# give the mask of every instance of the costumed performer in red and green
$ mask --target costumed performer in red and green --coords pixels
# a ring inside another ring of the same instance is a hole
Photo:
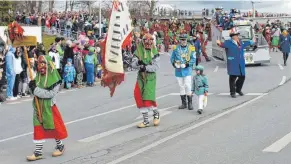
[[[143,122],[137,125],[140,128],[150,127],[149,118],[149,112],[153,110],[153,122],[154,126],[158,126],[160,121],[160,115],[157,109],[156,96],[156,72],[159,68],[159,63],[160,57],[158,52],[156,48],[153,44],[153,36],[147,32],[143,37],[142,42],[138,44],[135,53],[135,57],[133,58],[132,67],[139,70],[137,78],[137,82],[134,91],[134,95],[136,102],[136,104],[143,116]]]
[[[52,154],[53,157],[61,156],[64,152],[65,148],[62,142],[63,139],[67,138],[68,134],[60,113],[56,105],[56,96],[59,91],[61,83],[62,83],[61,78],[57,70],[54,65],[50,56],[39,56],[38,61],[37,74],[35,80],[30,81],[29,86],[31,93],[38,99],[34,99],[33,104],[34,110],[33,114],[34,134],[34,143],[36,144],[36,148],[34,152],[31,156],[27,156],[27,161],[33,161],[38,160],[43,158],[42,150],[45,139],[55,139],[56,143],[55,151]]]

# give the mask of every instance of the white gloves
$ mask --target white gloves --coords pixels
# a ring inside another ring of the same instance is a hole
[[[187,66],[185,64],[181,64],[181,68],[185,68]]]

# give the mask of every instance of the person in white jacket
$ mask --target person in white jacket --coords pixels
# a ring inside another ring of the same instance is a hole
[[[15,52],[14,65],[14,71],[16,75],[15,80],[13,91],[13,97],[15,97],[20,98],[19,91],[20,74],[23,71],[21,63],[22,63],[22,61],[21,56],[23,52],[21,48],[22,47],[17,47]]]
[[[56,49],[56,46],[53,44],[49,50],[49,55],[52,59],[53,63],[54,61],[55,66],[58,71],[60,70],[60,56]]]

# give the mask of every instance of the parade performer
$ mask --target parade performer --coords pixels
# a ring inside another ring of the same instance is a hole
[[[244,95],[242,91],[241,92],[245,79],[245,66],[244,49],[250,45],[254,45],[254,41],[251,40],[247,41],[241,41],[238,36],[240,34],[236,28],[234,28],[230,31],[230,35],[231,39],[227,40],[222,43],[220,40],[217,40],[217,45],[228,50],[226,51],[227,63],[227,71],[229,76],[229,80],[230,94],[232,98],[236,98],[236,94],[237,92],[240,96]]]
[[[148,116],[149,111],[153,111],[153,115],[154,119],[153,122],[154,126],[159,125],[160,119],[160,115],[157,109],[156,96],[156,72],[159,68],[159,62],[160,58],[157,50],[153,44],[153,36],[148,33],[143,36],[143,42],[137,45],[137,49],[135,52],[135,57],[133,58],[132,67],[135,69],[139,69],[137,80],[134,91],[134,95],[136,102],[137,108],[139,108],[143,116],[143,122],[137,125],[140,128],[144,128],[150,126]]]
[[[35,80],[30,81],[29,87],[33,95],[37,97],[37,102],[34,98],[33,104],[34,110],[33,114],[34,132],[34,143],[36,144],[36,148],[32,156],[27,156],[27,161],[33,161],[38,160],[43,158],[42,153],[43,143],[46,141],[43,139],[55,139],[56,143],[56,150],[52,154],[53,157],[61,156],[64,152],[65,148],[62,142],[63,139],[67,138],[68,134],[60,113],[56,105],[56,96],[59,90],[60,86],[62,82],[61,78],[52,61],[50,56],[39,56],[38,60],[38,64],[37,73]]]
[[[192,41],[191,39],[191,44],[195,47],[196,57],[196,67],[201,61],[201,44],[199,40],[196,35],[194,35]]]
[[[189,44],[187,44],[187,39],[188,35],[184,33],[180,36],[180,45],[176,46],[173,52],[172,53],[170,61],[175,69],[175,75],[178,81],[178,83],[180,87],[180,96],[182,101],[182,105],[178,107],[180,108],[178,109],[183,109],[187,108],[187,102],[186,98],[187,96],[188,102],[188,109],[193,111],[192,100],[191,85],[192,69],[194,62],[195,64],[196,56],[195,51],[195,47]]]
[[[204,106],[205,106],[205,97],[207,96],[208,92],[208,82],[207,77],[203,73],[204,67],[200,65],[199,65],[195,67],[196,73],[197,74],[193,77],[192,84],[192,90],[194,97],[194,99],[197,105],[195,106],[198,108],[197,112],[199,113],[197,114],[202,114]]]
[[[265,38],[265,39],[267,42],[269,46],[269,51],[271,51],[271,31],[269,26],[266,26],[264,31],[263,34]]]
[[[206,51],[207,39],[206,39],[202,28],[198,30],[198,34],[200,42],[201,42],[201,46],[202,54],[206,60],[207,62],[211,61],[208,56]]]
[[[169,36],[167,31],[165,31],[164,42],[164,51],[167,52],[168,52],[170,45],[170,36]]]

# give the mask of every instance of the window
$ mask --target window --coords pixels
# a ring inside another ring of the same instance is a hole
[[[253,36],[252,35],[251,26],[238,26],[238,29],[240,33],[239,37],[244,40],[247,39],[252,39]]]

